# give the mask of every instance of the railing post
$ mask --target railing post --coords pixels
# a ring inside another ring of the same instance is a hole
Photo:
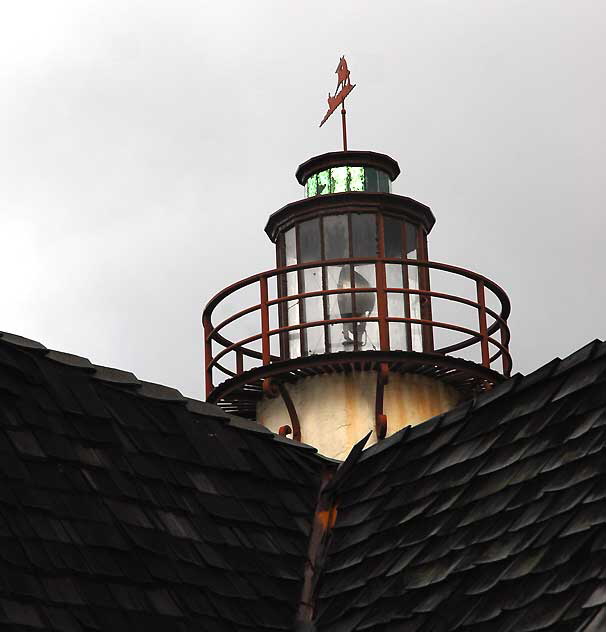
[[[383,258],[385,257],[384,222],[384,217],[382,213],[377,214],[378,254],[381,259],[376,261],[375,271],[377,302],[377,309],[379,333],[379,342],[381,351],[390,351],[388,313],[388,302],[386,289],[387,285],[386,276],[386,267]]]
[[[429,262],[427,244],[427,233],[423,230],[419,230],[417,234],[418,263]],[[433,324],[422,326],[422,336],[423,352],[430,353],[434,351],[434,339]],[[433,323],[431,297],[428,293],[427,295],[420,295],[419,303],[420,303],[421,318],[426,321]],[[417,265],[419,282],[419,289],[430,292],[430,268],[425,265]]]
[[[506,352],[502,352],[502,369],[503,373],[506,377],[510,376],[511,369],[508,345],[505,343],[506,339],[506,328],[502,323],[500,326],[500,337],[501,343],[506,350]]]
[[[243,355],[242,351],[240,348],[236,349],[236,371],[237,375],[238,375],[242,374],[244,369],[243,366]]]
[[[260,276],[260,301],[262,345],[262,361],[263,365],[269,365],[271,360],[269,333],[269,319],[268,296],[268,284],[266,276]]]
[[[478,279],[476,283],[477,294],[479,326],[479,330],[481,337],[481,343],[482,365],[489,368],[490,364],[489,347],[487,331],[487,325],[484,282]]]
[[[209,317],[203,316],[203,323],[204,346],[205,360],[205,381],[206,397],[208,398],[213,389],[212,376],[212,369],[210,365],[212,361],[212,341],[210,337],[210,333],[212,328]]]
[[[379,341],[381,351],[389,351],[390,347],[389,337],[388,310],[388,305],[386,287],[386,270],[384,261],[376,261],[376,272],[377,310],[379,330]]]

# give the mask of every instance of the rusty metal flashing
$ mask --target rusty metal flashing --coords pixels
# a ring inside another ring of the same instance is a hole
[[[280,233],[288,229],[293,223],[306,220],[317,216],[351,212],[358,213],[374,213],[383,212],[404,218],[415,224],[420,225],[429,233],[435,224],[436,219],[429,207],[411,198],[390,193],[360,191],[346,192],[328,194],[299,200],[285,205],[270,216],[264,230],[274,244]]]
[[[318,499],[308,546],[307,558],[305,563],[303,581],[295,622],[294,630],[313,630],[313,625],[316,607],[317,589],[326,559],[332,532],[337,519],[340,487],[358,461],[369,438],[370,433],[354,445],[344,462],[336,469],[330,468],[325,468],[318,495]]]
[[[325,492],[334,473],[332,468],[324,471],[323,478],[320,488],[310,536],[308,546],[307,557],[304,568],[303,577],[303,583],[296,616],[296,624],[311,623],[315,612],[315,601],[314,597],[318,581],[321,576],[322,563],[325,559],[327,544],[331,530],[336,520],[337,510],[336,506],[332,504],[333,498]]]
[[[338,151],[325,153],[311,158],[299,165],[295,175],[298,181],[301,185],[305,185],[309,177],[314,174],[329,168],[342,166],[363,167],[376,168],[386,173],[393,182],[401,173],[399,165],[393,158],[381,153],[369,151],[353,150],[347,151]]]

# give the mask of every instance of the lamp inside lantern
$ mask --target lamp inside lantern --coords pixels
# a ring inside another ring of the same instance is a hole
[[[341,318],[365,318],[371,313],[375,305],[375,294],[371,292],[348,292],[338,294],[338,307]],[[343,322],[343,330],[344,346],[354,345],[358,347],[366,346],[366,321]],[[344,265],[341,269],[338,281],[337,290],[352,289],[350,265]],[[371,288],[367,279],[360,273],[353,271],[353,288]]]

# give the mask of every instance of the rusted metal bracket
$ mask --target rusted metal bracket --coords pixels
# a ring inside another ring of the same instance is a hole
[[[269,377],[263,380],[262,386],[264,396],[271,399],[281,396],[287,409],[290,418],[291,426],[285,425],[281,426],[278,432],[280,436],[286,436],[292,433],[292,439],[299,442],[301,441],[301,429],[299,419],[294,404],[286,387],[283,383],[275,381]]]
[[[376,395],[375,406],[375,427],[377,438],[379,441],[385,438],[387,431],[387,417],[384,413],[384,390],[389,378],[389,364],[383,361],[379,366],[377,373]]]
[[[280,393],[276,385],[271,377],[263,379],[262,386],[264,396],[270,399],[274,399],[279,396]]]
[[[283,400],[288,411],[292,427],[292,439],[299,442],[301,441],[301,429],[299,419],[292,399],[286,387],[283,383],[278,383],[277,388]]]

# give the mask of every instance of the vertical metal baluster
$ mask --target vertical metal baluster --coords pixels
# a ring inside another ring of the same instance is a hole
[[[261,322],[262,346],[262,359],[263,365],[269,365],[271,356],[270,352],[269,329],[269,318],[268,297],[268,285],[266,276],[260,276],[260,300]]]
[[[487,331],[486,306],[485,303],[485,291],[484,282],[480,280],[476,281],[478,309],[479,325],[479,332],[481,336],[481,342],[482,364],[485,367],[490,367],[489,351],[489,347]]]

